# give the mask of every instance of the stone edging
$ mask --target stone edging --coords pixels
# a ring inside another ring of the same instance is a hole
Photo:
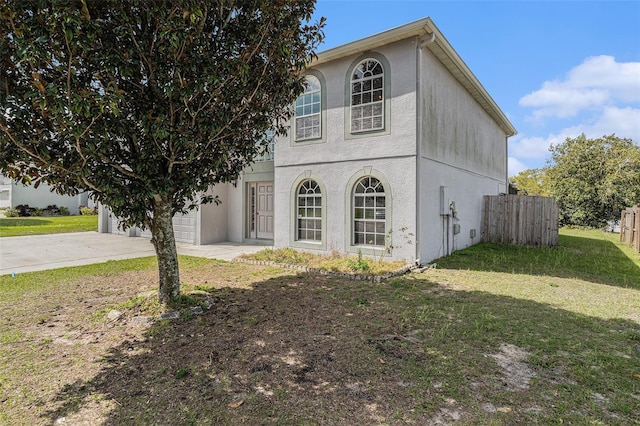
[[[371,275],[342,272],[332,271],[300,265],[278,263],[273,261],[264,261],[239,258],[233,258],[234,262],[244,263],[256,265],[273,266],[310,273],[340,277],[352,280],[363,281],[368,281],[378,283],[389,278],[406,274],[418,268],[418,265],[408,265],[399,269],[380,275]]]

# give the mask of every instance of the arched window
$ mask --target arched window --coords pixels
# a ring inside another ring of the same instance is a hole
[[[369,58],[359,63],[355,68],[352,74],[351,81],[351,133],[384,129],[384,69],[381,63],[375,59]]]
[[[305,241],[322,242],[322,193],[320,187],[316,181],[309,179],[301,183],[297,192],[297,207],[296,240],[301,241]]]
[[[319,79],[312,75],[305,76],[306,84],[306,88],[302,95],[297,98],[295,109],[295,139],[300,141],[310,139],[316,139],[321,137],[321,84]]]
[[[379,180],[373,177],[369,176],[359,180],[356,184],[353,191],[353,216],[354,220],[353,229],[353,245],[381,246],[385,246],[386,226],[386,199],[385,188]]]
[[[259,143],[264,146],[264,152],[260,155],[255,158],[255,162],[260,162],[265,161],[274,160],[275,140],[275,132],[272,130],[267,130],[264,136],[264,140]]]

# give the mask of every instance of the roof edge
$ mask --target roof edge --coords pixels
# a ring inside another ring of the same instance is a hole
[[[435,36],[433,42],[423,44],[439,58],[436,45],[448,60],[442,63],[498,124],[508,136],[515,136],[518,132],[513,125],[459,55],[429,17],[421,19],[339,46],[318,53],[315,59],[310,63],[309,67],[315,66],[377,48],[387,44],[413,37],[421,38]]]
[[[438,57],[433,45],[439,46],[447,57],[451,60],[454,65],[464,76],[464,80],[458,79],[470,92],[482,106],[487,105],[490,109],[489,113],[498,123],[508,136],[513,136],[517,134],[517,131],[513,125],[491,96],[470,69],[430,18],[426,18],[426,26],[429,36],[435,33],[435,39],[433,43],[425,44]],[[445,64],[449,70],[455,77],[457,73]],[[476,89],[481,99],[477,96],[471,88]]]
[[[311,66],[321,64],[372,49],[397,41],[424,34],[427,29],[427,23],[432,21],[428,18],[424,18],[419,20],[397,27],[339,46],[318,53],[316,59],[311,62]]]

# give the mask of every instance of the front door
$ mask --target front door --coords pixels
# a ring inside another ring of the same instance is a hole
[[[274,200],[273,202],[274,192],[274,187],[273,182],[255,182],[248,184],[248,205],[249,209],[247,219],[248,237],[256,239],[273,239],[273,227],[274,223],[273,216]]]

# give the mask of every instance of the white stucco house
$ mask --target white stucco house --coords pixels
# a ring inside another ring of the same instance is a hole
[[[222,200],[222,205],[204,205],[190,214],[174,218],[176,240],[196,244],[210,244],[223,241],[252,243],[261,242],[278,247],[291,247],[323,253],[332,251],[378,255],[385,253],[393,258],[424,263],[480,241],[482,196],[507,193],[507,138],[516,134],[515,128],[431,20],[427,18],[319,53],[306,71],[307,89],[297,100],[288,136],[275,141],[273,155],[245,170],[235,185],[218,185],[210,190]],[[103,232],[117,232],[117,222],[102,209],[100,227]],[[128,235],[145,235],[137,230],[131,230]]]
[[[55,205],[59,207],[66,207],[71,214],[79,214],[79,210],[80,206],[88,206],[93,207],[93,201],[88,197],[88,193],[77,194],[76,196],[62,195],[52,191],[50,186],[42,183],[38,188],[28,185],[26,186],[11,179],[0,175],[0,208],[14,208],[20,205],[30,205],[28,206],[44,209],[50,205]]]

